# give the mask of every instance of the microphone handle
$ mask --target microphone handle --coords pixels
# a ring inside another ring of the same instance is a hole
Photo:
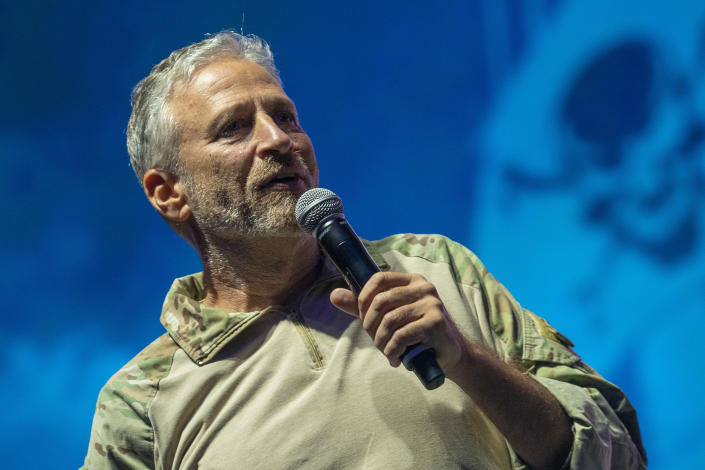
[[[372,275],[380,270],[342,214],[334,214],[323,219],[314,232],[322,251],[331,261],[342,275],[356,296]],[[408,370],[412,370],[427,389],[432,390],[439,387],[444,383],[445,377],[444,373],[436,361],[435,351],[419,342],[406,348],[402,356],[402,362]]]

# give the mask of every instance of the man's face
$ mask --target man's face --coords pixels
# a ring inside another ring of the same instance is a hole
[[[180,177],[196,223],[202,232],[225,238],[240,234],[287,234],[300,231],[294,217],[295,202],[303,192],[318,185],[318,170],[312,143],[299,124],[295,106],[275,80],[263,67],[246,60],[225,57],[200,69],[188,84],[177,84],[169,103],[172,114],[181,129],[180,156],[182,171]]]

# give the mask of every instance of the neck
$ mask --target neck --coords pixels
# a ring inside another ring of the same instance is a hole
[[[265,236],[261,235],[224,239],[209,237],[199,251],[204,267],[204,278],[208,293],[202,303],[207,306],[221,308],[231,311],[244,312],[261,310],[271,305],[284,305],[295,298],[301,289],[309,285],[316,276],[319,259],[318,247],[315,238],[302,232],[289,235]]]

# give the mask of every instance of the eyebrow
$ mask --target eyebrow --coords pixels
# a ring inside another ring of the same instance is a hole
[[[212,120],[207,129],[207,135],[210,139],[216,137],[220,128],[232,120],[236,116],[241,114],[251,109],[252,107],[251,103],[238,103],[223,110]]]

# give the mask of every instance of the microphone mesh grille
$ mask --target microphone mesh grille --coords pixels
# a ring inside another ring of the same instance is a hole
[[[328,216],[334,214],[343,214],[343,207],[341,199],[334,193],[328,189],[320,188],[313,188],[301,195],[296,205],[295,214],[298,223],[303,230],[308,233],[312,233],[323,219]]]

